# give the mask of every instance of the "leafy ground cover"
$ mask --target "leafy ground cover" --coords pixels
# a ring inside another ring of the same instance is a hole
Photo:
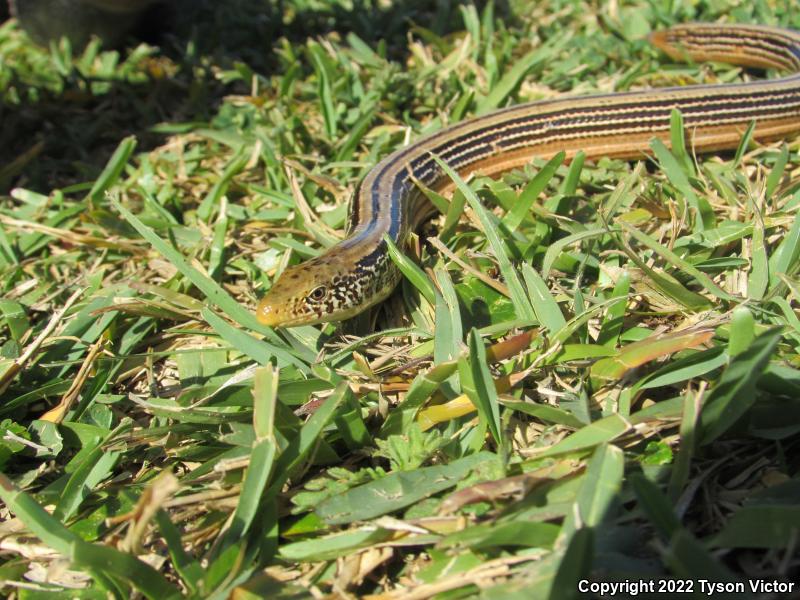
[[[241,1],[200,5],[157,44],[123,51],[36,48],[11,21],[1,26],[0,303],[0,573],[4,594],[19,597],[290,597],[333,595],[390,598],[568,598],[578,595],[577,581],[674,580],[664,591],[676,592],[681,580],[732,583],[754,578],[798,580],[800,411],[800,281],[800,145],[797,139],[761,146],[744,137],[738,152],[697,158],[675,115],[672,148],[655,143],[641,162],[541,160],[496,182],[477,178],[440,202],[442,214],[398,259],[407,277],[386,306],[350,323],[272,331],[256,324],[251,308],[284,267],[317,254],[342,236],[349,196],[372,164],[406,140],[495,107],[563,94],[742,80],[754,75],[726,65],[674,65],[646,45],[646,32],[675,22],[720,19],[800,27],[800,16],[789,2],[520,2],[507,4],[283,2],[282,6]]]

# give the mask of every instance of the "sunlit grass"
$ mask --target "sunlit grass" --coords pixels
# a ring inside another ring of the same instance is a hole
[[[34,590],[85,597],[173,596],[254,597],[335,593],[465,597],[472,595],[568,598],[580,577],[601,581],[672,576],[723,581],[756,577],[796,579],[797,449],[800,418],[800,282],[800,146],[796,138],[762,147],[744,140],[738,152],[695,158],[691,146],[654,144],[643,162],[540,160],[500,181],[456,179],[453,197],[431,197],[442,213],[404,251],[404,282],[383,306],[347,323],[274,331],[257,324],[252,307],[285,267],[316,255],[344,235],[348,201],[361,177],[381,158],[410,139],[491,108],[556,95],[750,79],[752,75],[727,65],[673,65],[645,44],[647,31],[678,21],[722,19],[800,27],[799,15],[762,3],[588,5],[574,0],[481,7],[443,3],[435,10],[397,1],[377,8],[286,0],[285,31],[273,23],[272,51],[259,62],[231,47],[209,48],[202,36],[116,54],[93,47],[82,54],[35,48],[11,22],[0,27],[0,114],[10,130],[34,132],[3,151],[0,180],[0,495],[4,502],[0,574],[6,595]],[[219,26],[264,45],[255,7],[239,1],[254,22],[218,9]],[[384,41],[367,27],[369,10],[395,25]],[[91,122],[131,125],[91,129]]]

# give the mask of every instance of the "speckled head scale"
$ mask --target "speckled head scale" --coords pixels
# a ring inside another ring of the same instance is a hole
[[[363,257],[354,268],[347,270],[332,260],[328,254],[310,260],[302,264],[287,268],[258,305],[256,316],[261,323],[270,326],[291,326],[301,324],[311,324],[349,318],[388,296],[399,279],[399,273],[382,247],[380,252],[370,257]]]

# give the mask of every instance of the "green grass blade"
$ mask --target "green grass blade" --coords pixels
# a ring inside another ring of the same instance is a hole
[[[308,367],[306,363],[300,360],[282,348],[265,340],[260,340],[233,326],[214,312],[205,306],[201,311],[203,317],[208,324],[226,341],[234,348],[262,365],[268,364],[274,356],[277,360],[279,365],[293,365],[304,372],[308,372]]]
[[[13,264],[15,265],[19,264],[19,258],[16,249],[13,247],[11,239],[2,224],[0,222],[0,267],[5,268]]]
[[[243,545],[257,515],[272,472],[272,467],[277,449],[273,432],[279,380],[278,371],[270,367],[263,367],[256,370],[254,386],[254,421],[255,439],[250,454],[250,458],[239,498],[231,524],[215,554],[219,558],[229,548]],[[270,523],[262,521],[263,529],[270,530]]]
[[[541,194],[565,159],[566,154],[562,151],[557,154],[545,164],[537,174],[526,186],[511,209],[502,220],[509,232],[514,232],[520,225],[527,216],[531,214],[531,207]]]
[[[548,277],[553,264],[558,257],[564,252],[565,248],[575,243],[583,240],[607,235],[611,231],[617,231],[616,228],[609,229],[605,228],[593,228],[566,236],[549,245],[545,254],[542,265],[541,273],[544,278]]]
[[[210,249],[209,248],[208,269],[209,274],[216,282],[221,279],[223,272],[225,253],[225,241],[228,230],[229,221],[228,217],[221,214],[215,223],[214,228],[214,233]]]
[[[630,277],[629,273],[625,272],[620,275],[615,286],[610,295],[610,299],[615,299],[614,303],[610,305],[602,322],[599,334],[597,340],[598,344],[611,347],[616,347],[623,325],[624,316],[627,309],[628,297],[630,290]]]
[[[48,546],[63,555],[70,556],[72,545],[79,540],[78,536],[64,526],[61,521],[54,517],[28,494],[18,489],[4,474],[0,473],[0,498],[8,509],[14,513],[36,537]]]
[[[677,109],[673,108],[670,117],[670,140],[672,153],[677,158],[684,170],[687,176],[691,177],[695,175],[693,163],[686,148],[685,139],[685,132],[683,118],[681,112]]]
[[[609,443],[623,434],[630,429],[631,425],[626,419],[616,413],[593,422],[540,453],[536,453],[536,457],[545,457],[568,453],[585,451],[605,443]]]
[[[569,539],[568,546],[560,558],[547,600],[568,600],[581,598],[576,582],[585,580],[591,569],[592,559],[594,552],[594,531],[590,528],[580,528]]]
[[[380,432],[381,437],[386,437],[391,434],[398,434],[406,430],[412,424],[417,413],[422,406],[439,388],[445,382],[458,370],[458,361],[454,360],[436,365],[426,372],[419,373],[413,380],[405,397],[401,403],[391,411]]]
[[[478,102],[476,113],[481,114],[501,106],[506,99],[513,93],[524,77],[557,54],[560,49],[566,42],[570,36],[559,36],[554,42],[548,43],[530,52],[517,61],[511,69],[500,79],[487,96]]]
[[[121,141],[117,147],[98,178],[97,178],[87,196],[90,201],[94,203],[100,203],[104,197],[106,192],[116,183],[123,171],[135,149],[137,142],[135,136],[128,136]]]
[[[756,125],[756,121],[752,120],[742,136],[736,151],[733,163],[734,168],[739,166],[745,154],[749,148],[753,139]]]
[[[436,334],[434,338],[434,363],[440,363],[457,358],[461,354],[463,346],[463,329],[458,299],[455,289],[447,271],[437,267],[433,273],[441,293],[436,292],[435,317]],[[457,392],[457,384],[453,389]]]
[[[114,207],[135,229],[146,240],[202,292],[210,302],[220,307],[224,313],[244,327],[257,331],[275,339],[273,332],[259,324],[252,313],[248,311],[237,302],[217,283],[190,265],[182,254],[158,236],[154,231],[128,210],[115,198],[110,198],[110,202]]]
[[[712,303],[705,297],[688,289],[675,279],[666,273],[662,272],[658,272],[648,266],[636,253],[629,249],[626,245],[622,244],[623,250],[630,260],[643,271],[652,282],[653,286],[666,296],[678,304],[693,312],[697,312],[711,309]]]
[[[705,546],[685,530],[679,530],[671,541],[665,557],[666,562],[676,576],[697,582],[701,579],[722,584],[729,583],[740,583],[744,588],[744,592],[736,591],[737,598],[748,600],[753,597],[747,584],[729,571],[709,553]]]
[[[714,227],[714,213],[707,200],[698,196],[691,185],[684,171],[675,157],[659,139],[653,139],[650,145],[664,172],[675,187],[686,200],[686,201],[696,214],[694,231],[701,231]]]
[[[435,305],[435,297],[434,288],[432,283],[424,271],[402,252],[397,247],[394,243],[388,236],[384,236],[384,240],[387,245],[388,252],[391,259],[409,281],[431,305]]]
[[[153,600],[177,599],[181,596],[178,590],[166,580],[164,576],[149,565],[128,554],[119,551],[110,547],[84,543],[77,543],[74,548],[71,557],[74,562],[78,564],[108,575],[125,580],[147,597]]]
[[[636,387],[643,390],[673,385],[677,383],[701,377],[727,364],[729,358],[722,347],[714,347],[676,360],[664,366],[651,374],[646,376],[637,383]]]
[[[601,525],[611,506],[618,496],[622,487],[624,471],[624,453],[615,446],[604,443],[597,447],[588,463],[585,476],[572,511],[567,514],[559,538],[559,544],[563,544],[568,540],[582,527],[596,528]]]
[[[691,463],[696,451],[698,429],[701,406],[701,395],[688,390],[683,397],[683,411],[679,434],[680,442],[670,478],[668,489],[668,496],[673,502],[677,501],[690,477]]]
[[[551,294],[546,282],[530,264],[526,263],[522,265],[522,272],[536,317],[541,324],[552,334],[560,331],[566,327],[566,321],[558,304]]]
[[[231,546],[242,544],[256,517],[262,497],[270,476],[273,462],[276,452],[275,442],[271,439],[265,438],[257,441],[251,450],[249,463],[231,525],[227,532],[220,546],[220,552]]]
[[[511,299],[517,313],[517,317],[521,320],[535,322],[535,314],[517,273],[513,266],[504,246],[499,237],[495,225],[475,193],[452,168],[438,157],[433,155],[435,160],[462,193],[482,224],[484,233],[498,261],[501,272],[509,289]]]
[[[197,582],[203,581],[203,569],[199,562],[193,558],[184,550],[180,532],[170,519],[166,512],[162,509],[157,512],[154,519],[169,551],[171,563],[183,583],[192,595],[198,592]]]
[[[127,580],[149,598],[157,599],[174,598],[178,597],[178,591],[156,570],[132,556],[118,551],[107,546],[100,546],[84,542],[44,509],[28,494],[16,488],[4,475],[0,473],[0,497],[6,505],[42,542],[78,564],[101,573]]]
[[[115,430],[108,432],[104,438],[97,438],[95,446],[76,467],[68,479],[53,513],[54,518],[61,520],[66,520],[75,514],[83,501],[91,492],[99,482],[111,475],[113,468],[120,456],[120,452],[108,452],[105,446],[111,440],[132,429],[133,423],[126,419],[121,422]]]
[[[756,388],[758,377],[764,370],[769,362],[781,338],[781,330],[777,328],[767,331],[758,336],[747,350],[732,358],[731,362],[706,399],[701,417],[702,425],[702,444],[708,444],[724,433],[741,417],[747,412],[757,399]]]
[[[635,473],[629,476],[629,480],[636,495],[640,507],[649,518],[651,523],[662,538],[671,539],[681,528],[681,523],[675,514],[672,506],[668,499],[661,492],[655,484],[639,473]]]
[[[335,139],[338,127],[337,124],[337,114],[334,105],[334,96],[323,50],[319,45],[315,44],[308,49],[311,57],[318,83],[319,96],[321,103],[321,111],[324,118],[325,131],[329,140]]]
[[[583,427],[585,423],[578,419],[571,413],[560,408],[546,404],[542,404],[519,401],[502,400],[502,405],[513,410],[518,411],[546,422],[563,425],[577,430]]]
[[[276,475],[267,495],[268,500],[274,498],[280,491],[282,487],[291,474],[305,459],[320,440],[324,429],[333,418],[335,413],[351,392],[346,382],[342,382],[336,388],[334,392],[314,413],[282,452],[276,462],[274,471]]]
[[[458,225],[463,214],[466,203],[466,199],[463,193],[457,191],[453,194],[445,215],[445,220],[439,233],[439,238],[443,243],[447,243],[452,237],[455,230]]]
[[[488,368],[485,349],[480,335],[476,329],[472,329],[468,337],[469,349],[469,356],[461,359],[460,364],[461,381],[467,395],[478,410],[480,418],[484,421],[504,457],[506,443],[500,419],[500,412],[495,385]]]
[[[783,178],[789,158],[789,152],[787,144],[782,144],[780,153],[772,168],[767,178],[765,188],[765,196],[768,201],[772,199],[775,191]]]
[[[585,153],[582,151],[578,151],[578,153],[572,158],[569,170],[565,178],[559,191],[563,196],[574,196],[580,182],[580,177],[585,161]]]
[[[274,439],[275,413],[278,399],[279,379],[280,370],[271,366],[265,366],[257,369],[254,375],[254,431],[257,440]]]
[[[198,207],[197,212],[198,217],[204,221],[208,221],[211,217],[215,208],[219,206],[224,195],[234,177],[241,172],[250,160],[250,150],[245,146],[241,146],[226,165],[221,175],[215,182],[213,186]]]
[[[749,298],[757,301],[763,299],[769,283],[770,274],[765,239],[765,231],[763,219],[763,215],[757,206],[753,205],[753,209],[754,213],[753,218],[753,231],[750,248],[750,272],[748,276],[748,282],[747,289]]]
[[[780,283],[779,275],[784,274],[788,275],[793,269],[796,270],[800,256],[800,215],[796,214],[789,229],[778,246],[769,258],[770,288],[775,289]]]
[[[372,527],[364,527],[364,528],[339,532],[324,537],[290,543],[283,545],[280,550],[280,555],[283,559],[293,561],[310,561],[317,562],[327,560],[334,560],[340,557],[352,554],[389,540],[393,533],[389,530]]]
[[[713,336],[713,332],[709,330],[685,330],[659,336],[651,336],[640,341],[624,346],[612,357],[602,358],[593,364],[590,370],[593,379],[597,379],[598,383],[615,381],[620,379],[632,369],[639,367],[662,356],[664,356],[683,350],[696,347],[709,341]]]
[[[486,452],[481,452],[452,461],[448,464],[424,467],[411,471],[397,471],[379,479],[356,487],[322,502],[315,510],[318,516],[331,525],[338,525],[372,519],[399,510],[438,493],[456,486],[470,471],[482,464],[497,461],[496,455]]]
[[[711,540],[711,545],[715,547],[756,548],[771,548],[777,550],[786,549],[796,537],[800,518],[800,507],[796,506],[777,505],[773,506],[765,505],[763,506],[746,506],[738,509],[729,519],[722,530]]]
[[[751,311],[745,306],[738,306],[732,313],[730,324],[728,351],[729,356],[734,357],[747,350],[751,345],[756,336],[755,320]]]
[[[635,239],[655,252],[665,260],[680,270],[685,272],[692,276],[703,288],[721,300],[732,301],[736,299],[718,286],[704,273],[652,238],[648,235],[623,221],[619,221],[621,227]]]

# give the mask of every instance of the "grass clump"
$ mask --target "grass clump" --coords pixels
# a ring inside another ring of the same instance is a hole
[[[349,6],[286,0],[263,58],[209,43],[208,19],[263,48],[263,31],[232,10],[204,6],[189,33],[118,55],[91,46],[80,56],[36,49],[10,21],[0,29],[2,120],[36,132],[41,148],[0,163],[0,478],[3,593],[17,595],[251,597],[337,593],[390,597],[573,597],[579,580],[678,579],[735,582],[753,578],[796,579],[800,320],[797,315],[800,242],[800,147],[796,138],[765,146],[744,142],[735,154],[695,158],[690,147],[656,145],[642,162],[541,160],[500,180],[459,181],[454,196],[442,199],[436,229],[411,245],[402,285],[385,306],[353,322],[272,332],[256,323],[251,308],[283,268],[319,253],[342,237],[348,199],[368,168],[406,140],[495,107],[563,94],[748,79],[751,75],[726,65],[672,65],[644,44],[648,30],[687,20],[726,20],[800,27],[792,11],[763,3],[536,3]],[[89,119],[130,124],[73,136]],[[381,42],[366,17],[395,24]],[[257,16],[259,2],[237,4]],[[35,128],[39,113],[54,127]],[[52,110],[66,105],[58,127]]]

